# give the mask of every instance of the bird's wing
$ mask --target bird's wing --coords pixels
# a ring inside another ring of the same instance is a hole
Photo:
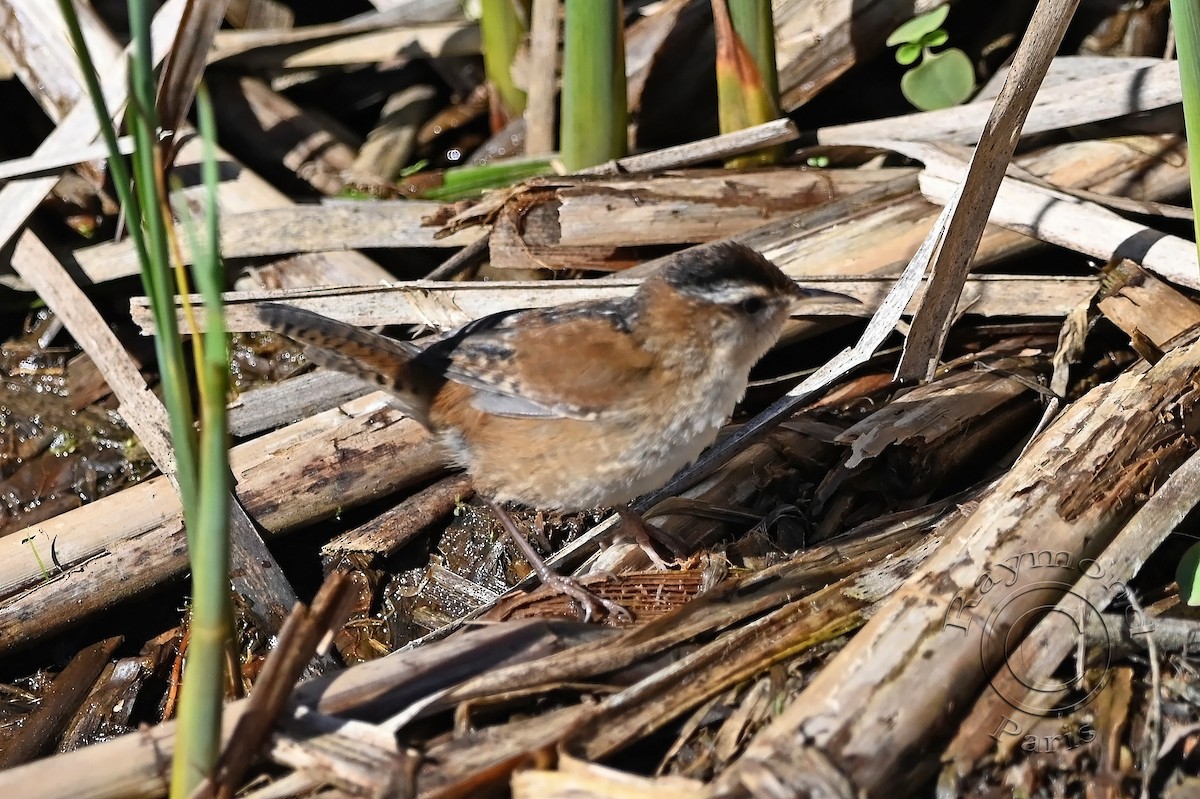
[[[654,358],[629,335],[627,303],[612,301],[497,314],[475,321],[423,351],[417,360],[452,380],[478,390],[472,403],[482,411],[506,416],[590,419],[617,405],[629,394],[644,389]]]

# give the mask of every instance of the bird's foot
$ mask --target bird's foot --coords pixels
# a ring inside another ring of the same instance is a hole
[[[660,528],[648,522],[639,514],[626,505],[619,505],[614,508],[624,524],[624,529],[628,530],[637,544],[655,567],[661,570],[668,570],[673,567],[659,555],[655,545],[656,540],[678,555],[683,554],[674,550],[682,546],[676,537],[667,533]]]
[[[547,586],[579,603],[584,613],[584,621],[587,622],[598,616],[606,615],[625,623],[633,622],[633,617],[630,611],[618,603],[599,596],[572,578],[557,573],[548,569],[546,574],[539,572],[539,579]]]
[[[497,503],[489,499],[488,504],[498,516],[505,530],[534,570],[543,584],[578,602],[583,609],[585,622],[589,621],[596,615],[606,614],[625,622],[632,622],[633,615],[624,607],[617,603],[598,596],[572,578],[561,575],[550,568],[527,540],[522,536],[510,515]]]

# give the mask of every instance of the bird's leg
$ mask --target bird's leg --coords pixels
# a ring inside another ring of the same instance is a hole
[[[499,518],[506,532],[537,574],[542,583],[579,602],[583,609],[585,621],[591,620],[594,612],[602,609],[610,615],[626,621],[632,621],[632,616],[628,610],[617,603],[599,597],[573,579],[559,574],[550,568],[526,539],[522,536],[510,515],[497,503],[487,498],[486,501]]]
[[[677,537],[648,522],[639,514],[626,505],[620,504],[614,508],[633,536],[635,541],[657,568],[667,570],[669,566],[658,554],[654,547],[655,540],[677,557],[682,557],[687,554],[687,549]]]

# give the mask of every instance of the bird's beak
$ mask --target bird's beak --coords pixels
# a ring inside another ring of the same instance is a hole
[[[793,294],[792,313],[802,312],[803,308],[816,303],[829,304],[862,305],[859,300],[849,295],[817,288],[796,286]]]

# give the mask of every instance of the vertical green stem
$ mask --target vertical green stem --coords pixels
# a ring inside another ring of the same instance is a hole
[[[180,731],[188,729],[188,750],[177,749],[172,774],[172,797],[187,797],[212,770],[220,753],[220,737],[226,644],[232,636],[229,579],[228,505],[231,483],[227,461],[228,435],[226,405],[229,371],[227,338],[221,296],[223,272],[219,251],[219,227],[216,201],[219,178],[216,158],[214,113],[206,87],[200,86],[196,96],[198,126],[204,150],[202,175],[205,186],[204,236],[193,241],[193,279],[202,297],[206,321],[198,381],[200,389],[199,504],[194,515],[191,555],[193,596],[187,667],[180,698]]]
[[[515,85],[512,77],[511,66],[521,41],[526,32],[527,8],[518,9],[518,0],[482,0],[481,30],[485,70],[489,80],[495,88],[504,106],[505,116],[511,118],[523,115],[526,104],[526,93]],[[522,18],[521,10],[526,12]]]
[[[1200,208],[1200,0],[1171,0],[1170,5],[1174,26],[1188,150],[1192,209]],[[1192,545],[1182,557],[1177,569],[1177,580],[1181,597],[1190,606],[1200,605],[1200,542]],[[1194,233],[1200,258],[1200,217],[1194,220]]]
[[[722,133],[729,133],[779,118],[778,82],[775,58],[773,17],[770,0],[711,0],[717,44],[717,59],[716,68],[720,129]],[[729,159],[726,165],[730,167],[753,167],[777,162],[782,157],[782,148],[775,147]]]
[[[619,0],[566,0],[564,56],[560,144],[562,161],[568,171],[574,171],[624,156],[626,150],[628,121],[624,56],[623,5]]]
[[[63,15],[72,46],[81,65],[84,81],[96,114],[102,138],[110,154],[109,165],[115,190],[127,215],[136,218],[140,217],[140,209],[131,188],[132,182],[127,161],[120,154],[115,127],[92,60],[71,0],[57,0],[60,11]],[[145,252],[141,228],[132,225],[128,231],[144,273],[146,269]]]
[[[128,126],[135,140],[135,152],[128,163],[116,147],[116,132],[70,0],[58,0],[108,147],[115,188],[125,209],[129,232],[141,265],[143,285],[151,303],[157,329],[155,343],[175,457],[175,476],[181,500],[193,575],[192,618],[171,781],[171,797],[187,798],[213,769],[219,753],[226,645],[231,634],[228,568],[228,506],[230,486],[225,407],[228,379],[228,354],[220,293],[222,282],[216,208],[217,169],[213,115],[206,93],[201,92],[197,100],[205,156],[203,170],[207,204],[204,242],[194,242],[194,279],[203,296],[208,325],[196,374],[201,396],[201,433],[197,436],[182,341],[175,313],[175,290],[170,255],[170,213],[158,153],[155,77],[150,38],[150,10],[146,0],[128,0],[132,42]]]
[[[1170,5],[1174,25],[1185,121],[1185,131],[1188,144],[1192,208],[1200,208],[1200,0],[1171,0]],[[1194,232],[1198,245],[1200,245],[1200,218],[1194,221]]]
[[[779,97],[772,4],[770,0],[735,0],[729,4],[729,12],[733,28],[753,58],[762,80],[762,88],[778,107]]]
[[[187,524],[187,512],[196,505],[196,435],[192,422],[194,415],[182,351],[182,342],[174,310],[174,294],[166,229],[157,188],[157,127],[154,112],[155,78],[150,35],[151,15],[147,0],[129,0],[128,6],[133,48],[130,75],[130,111],[127,124],[135,140],[133,158],[134,188],[141,213],[140,218],[128,218],[129,227],[142,226],[148,258],[143,274],[143,282],[151,302],[156,329],[155,346],[176,457],[177,481]],[[193,527],[188,524],[189,545]]]

